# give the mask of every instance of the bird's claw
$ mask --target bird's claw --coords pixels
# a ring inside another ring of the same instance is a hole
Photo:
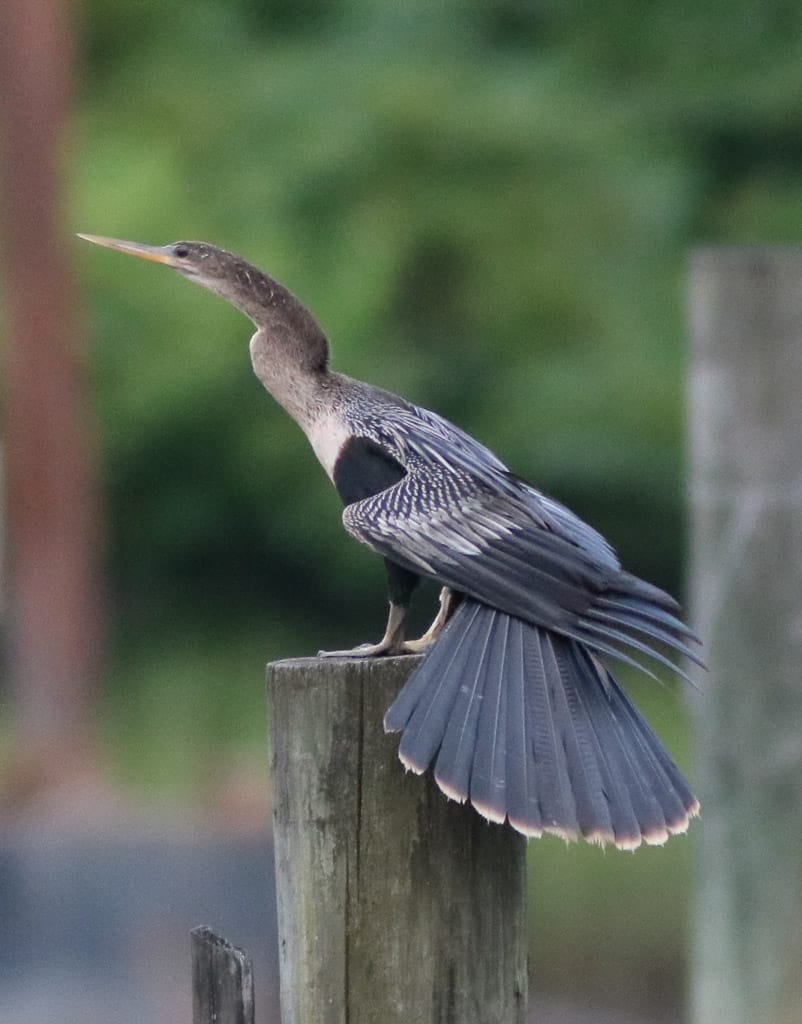
[[[366,658],[383,656],[387,656],[404,652],[400,649],[383,640],[377,643],[364,643],[351,649],[331,651],[318,651],[318,657],[323,658]]]
[[[360,658],[383,657],[417,654],[424,653],[431,645],[432,641],[421,638],[420,640],[406,641],[394,644],[388,643],[383,641],[375,644],[365,643],[351,649],[331,651],[318,651],[318,658]]]
[[[437,637],[445,620],[445,595],[451,594],[445,587],[441,596],[441,611],[429,631],[418,640],[404,641],[404,624],[406,616],[406,607],[391,604],[387,627],[383,637],[378,643],[364,643],[352,649],[333,651],[318,651],[318,658],[360,658],[385,657],[409,654],[419,654],[426,650]]]

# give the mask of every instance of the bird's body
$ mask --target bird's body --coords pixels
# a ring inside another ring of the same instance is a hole
[[[510,824],[529,836],[548,832],[631,848],[684,830],[699,807],[681,773],[608,670],[608,658],[638,659],[644,655],[673,666],[664,650],[697,659],[688,645],[695,639],[678,617],[676,603],[665,593],[625,572],[605,539],[566,508],[514,475],[492,452],[451,423],[388,392],[329,370],[327,338],[306,309],[283,287],[236,256],[202,243],[181,243],[159,248],[89,237],[94,241],[168,264],[226,298],[249,316],[258,328],[249,345],[254,370],[265,387],[301,427],[344,504],[343,523],[348,532],[384,558],[388,570],[391,610],[383,641],[344,654],[366,656],[420,649],[428,651],[387,713],[385,727],[402,733],[399,756],[408,767],[420,772],[434,764],[437,783],[452,799],[469,800],[489,819]],[[420,577],[436,580],[444,589],[440,615],[421,642],[408,644],[404,635],[406,609]]]

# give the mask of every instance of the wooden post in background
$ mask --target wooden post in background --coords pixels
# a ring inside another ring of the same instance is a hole
[[[698,718],[698,756],[703,819],[700,839],[693,991],[693,1024],[797,1024],[802,1018],[802,249],[713,249],[698,250],[691,261],[690,306],[693,349],[690,386],[692,542],[694,624],[705,640],[709,675],[703,683]]]
[[[420,777],[405,772],[397,757],[398,736],[383,734],[382,715],[417,661],[410,657],[372,660],[297,660],[274,663],[267,669],[273,751],[274,825],[283,1024],[524,1024],[526,1007],[525,841],[510,828],[487,824],[473,809],[447,801],[428,775]]]

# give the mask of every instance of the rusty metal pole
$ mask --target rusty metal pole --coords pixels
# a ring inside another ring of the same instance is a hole
[[[6,470],[9,594],[7,598],[10,702],[17,748],[28,776],[19,783],[27,788],[64,780],[91,760],[91,713],[99,667],[100,605],[97,570],[99,519],[92,467],[92,426],[85,393],[84,355],[76,308],[76,296],[63,229],[64,152],[71,88],[71,5],[61,0],[5,0],[0,6],[0,108],[4,137],[2,149],[3,279],[8,342],[3,353],[4,419],[2,442]]]

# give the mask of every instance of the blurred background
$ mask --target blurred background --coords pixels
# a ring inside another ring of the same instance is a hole
[[[256,954],[261,1021],[275,1011],[275,950],[263,672],[265,661],[377,638],[385,619],[383,566],[341,531],[339,502],[298,430],[261,390],[248,359],[249,324],[224,304],[166,271],[79,243],[77,230],[155,243],[200,238],[239,252],[289,286],[313,311],[332,339],[334,366],[437,409],[499,452],[512,468],[574,508],[611,539],[628,568],[679,595],[683,594],[685,283],[687,251],[696,242],[783,241],[802,232],[802,7],[784,2],[563,4],[520,0],[454,0],[396,5],[376,0],[84,0],[6,0],[2,14],[2,308],[5,410],[0,505],[7,541],[2,559],[0,761],[0,1018],[9,1024],[158,1020],[189,1018],[188,929],[207,920]],[[683,1012],[687,904],[693,838],[628,856],[546,840],[530,844],[533,999],[542,1020],[591,1020],[674,1022]],[[632,679],[635,699],[691,776],[682,693]]]

